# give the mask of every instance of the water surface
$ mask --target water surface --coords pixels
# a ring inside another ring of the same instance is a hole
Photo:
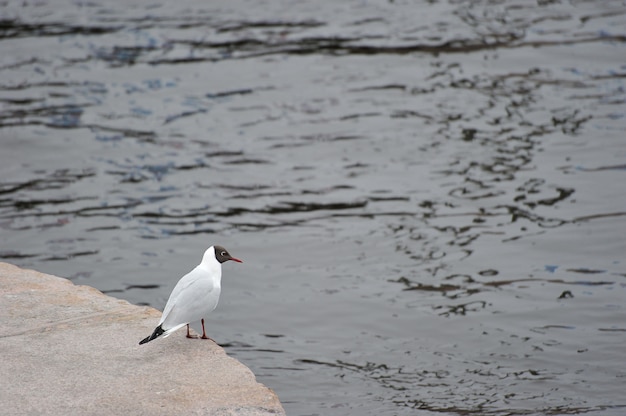
[[[62,276],[137,304],[162,308],[176,280],[199,262],[205,247],[218,242],[246,263],[225,265],[222,297],[208,333],[277,392],[289,415],[516,415],[549,414],[622,415],[626,410],[626,310],[626,243],[625,47],[626,9],[621,1],[250,2],[209,3],[185,0],[172,3],[106,1],[6,2],[0,9],[0,260]]]

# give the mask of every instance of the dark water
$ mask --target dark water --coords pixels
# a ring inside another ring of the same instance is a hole
[[[205,247],[218,242],[246,263],[225,265],[222,300],[212,319],[209,334],[256,373],[259,380],[277,391],[289,415],[621,415],[626,413],[626,6],[623,1],[326,1],[206,2],[181,0],[174,2],[69,1],[5,2],[0,7],[0,260],[67,277],[132,302],[162,308],[175,281],[198,262]]]

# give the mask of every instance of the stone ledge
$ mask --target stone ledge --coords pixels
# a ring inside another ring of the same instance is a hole
[[[5,263],[0,263],[0,373],[0,399],[1,413],[16,415],[166,415],[183,414],[206,415],[285,415],[284,410],[274,392],[256,381],[253,373],[212,341],[186,339],[182,330],[167,338],[139,346],[138,341],[152,331],[160,316],[160,312],[152,308],[138,306],[105,295],[93,288],[75,285],[69,280],[21,268]]]

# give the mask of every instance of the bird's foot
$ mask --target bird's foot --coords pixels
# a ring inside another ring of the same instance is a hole
[[[216,341],[209,337],[205,335],[201,336],[203,337],[199,337],[200,339],[204,339],[212,341],[217,344]]]
[[[186,338],[193,339],[199,339],[202,338],[198,335],[192,334],[188,334],[187,333]]]

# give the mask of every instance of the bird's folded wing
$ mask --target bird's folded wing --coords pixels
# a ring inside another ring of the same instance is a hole
[[[170,328],[182,324],[197,321],[207,316],[217,305],[220,293],[220,288],[215,286],[211,279],[199,278],[185,279],[190,275],[186,275],[177,285],[172,293],[164,311],[161,322],[164,329]]]

